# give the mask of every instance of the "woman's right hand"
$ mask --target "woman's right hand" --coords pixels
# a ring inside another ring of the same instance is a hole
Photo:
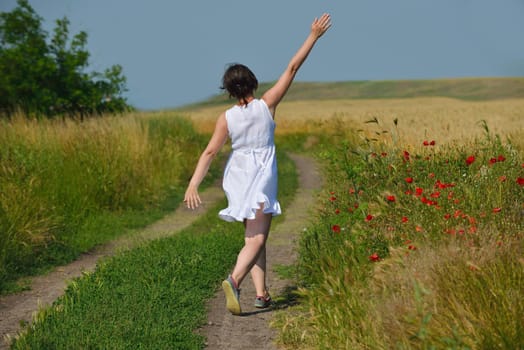
[[[195,188],[191,186],[189,186],[185,192],[184,201],[186,204],[187,208],[191,209],[195,209],[198,208],[201,203],[201,200],[199,196],[197,188]]]

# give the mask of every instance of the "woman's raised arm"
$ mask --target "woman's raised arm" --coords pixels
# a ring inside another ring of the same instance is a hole
[[[316,42],[331,26],[331,18],[329,14],[324,14],[319,18],[315,18],[312,24],[310,33],[302,45],[292,58],[287,67],[273,87],[266,91],[262,97],[268,106],[273,116],[277,106],[288,90],[299,69],[311,51]]]

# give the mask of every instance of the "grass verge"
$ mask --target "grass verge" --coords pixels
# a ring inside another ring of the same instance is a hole
[[[387,144],[377,140],[361,139],[356,134],[338,135],[328,144],[324,144],[320,152],[326,173],[326,188],[315,224],[308,229],[301,241],[300,254],[301,306],[279,315],[276,326],[281,328],[280,343],[287,348],[324,349],[524,349],[524,202],[524,157],[512,144],[503,142],[486,128],[485,136],[464,144],[439,145],[438,141],[420,139],[418,145]]]

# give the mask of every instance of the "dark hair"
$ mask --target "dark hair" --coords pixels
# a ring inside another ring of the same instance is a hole
[[[254,74],[247,66],[240,64],[230,64],[223,75],[221,89],[227,90],[229,97],[233,97],[239,99],[243,104],[247,97],[253,94],[258,87],[258,80]]]

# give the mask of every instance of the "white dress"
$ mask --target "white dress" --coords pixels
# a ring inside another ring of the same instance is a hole
[[[281,214],[281,209],[277,197],[278,182],[277,177],[277,162],[275,152],[274,136],[275,124],[268,107],[262,99],[254,99],[246,106],[240,106],[236,105],[226,111],[227,126],[232,145],[232,151],[224,171],[223,186],[228,202],[228,207],[219,212],[219,217],[227,221],[242,221],[246,219],[254,219],[256,210],[260,208],[262,203],[264,213],[271,213],[275,216]]]

